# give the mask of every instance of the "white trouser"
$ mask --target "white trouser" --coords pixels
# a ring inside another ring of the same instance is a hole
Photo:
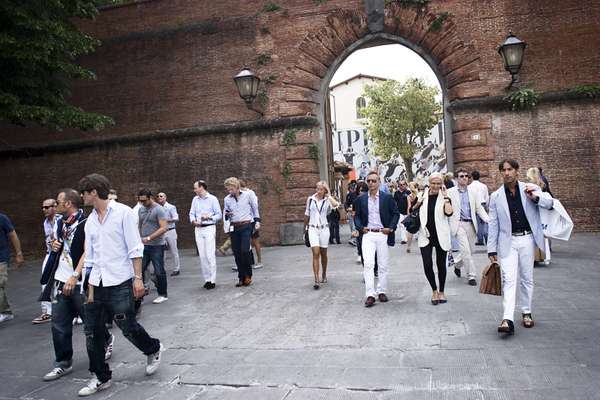
[[[517,273],[520,281],[519,286],[519,306],[522,313],[531,313],[531,309],[533,290],[534,285],[533,280],[533,271],[535,244],[533,236],[530,234],[523,236],[512,236],[511,248],[509,254],[502,258],[499,258],[499,263],[501,267],[503,287],[503,319],[514,321],[514,313],[516,298],[516,293]]]
[[[460,257],[456,261],[458,264],[462,259],[462,266],[466,265],[467,271],[467,279],[476,279],[477,273],[472,256],[474,252],[474,245],[476,238],[476,233],[472,222],[464,221],[460,221],[456,236],[459,246]]]
[[[386,293],[387,289],[387,281],[389,254],[389,248],[387,242],[387,235],[379,232],[368,232],[363,235],[362,240],[362,253],[364,261],[364,277],[367,297],[371,296],[375,297],[377,294]],[[375,291],[374,282],[374,276],[375,256],[377,253],[378,271],[378,282],[377,291]]]
[[[47,301],[42,301],[41,304],[41,310],[43,314],[53,315],[52,314],[52,303]],[[42,264],[42,274],[44,270],[44,267],[49,257],[49,253],[47,253],[44,260]],[[43,291],[46,285],[41,285],[42,291]]]
[[[400,214],[400,216],[398,226],[398,230],[399,238],[401,242],[406,242],[407,240],[407,232],[406,228],[402,223],[402,221],[408,216],[406,215]]]
[[[177,238],[178,238],[177,234],[176,229],[170,229],[165,234],[165,239],[167,243],[169,251],[173,259],[173,271],[180,271],[180,262],[177,244]],[[165,253],[165,260],[166,258],[166,251]]]
[[[212,225],[208,226],[195,228],[195,237],[200,260],[201,271],[203,277],[206,282],[216,283],[216,257],[215,253],[216,247],[216,225]]]

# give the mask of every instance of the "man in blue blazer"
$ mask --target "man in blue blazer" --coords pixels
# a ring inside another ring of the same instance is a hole
[[[553,208],[553,198],[541,196],[541,190],[538,186],[518,181],[519,163],[511,158],[500,161],[499,168],[503,178],[504,184],[490,196],[489,217],[490,217],[487,248],[490,261],[499,263],[502,272],[503,306],[503,319],[497,332],[514,334],[514,313],[516,298],[516,289],[517,273],[520,279],[519,292],[519,303],[522,314],[522,321],[525,328],[532,328],[534,324],[531,314],[533,287],[533,270],[535,245],[544,249],[544,236],[540,220],[539,207],[549,209]]]
[[[388,298],[385,293],[387,289],[387,278],[389,258],[389,251],[388,246],[394,246],[395,238],[395,232],[399,219],[399,213],[396,203],[391,195],[380,190],[380,176],[375,172],[370,172],[365,178],[369,189],[368,193],[361,196],[355,201],[356,207],[354,221],[357,230],[363,232],[362,243],[362,253],[364,261],[364,277],[366,289],[366,296],[365,307],[374,306],[376,294],[380,302],[387,302]],[[376,291],[374,285],[374,267],[376,254],[378,262],[378,285]]]

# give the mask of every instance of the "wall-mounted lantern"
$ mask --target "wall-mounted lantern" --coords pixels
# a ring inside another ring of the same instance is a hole
[[[248,67],[244,67],[237,75],[233,77],[235,83],[239,94],[241,98],[245,101],[247,108],[259,113],[261,116],[265,114],[261,110],[254,108],[253,103],[257,96],[260,82],[260,78],[253,73]]]
[[[519,39],[510,32],[503,44],[497,49],[503,60],[505,70],[511,74],[511,81],[507,89],[510,89],[515,82],[518,82],[518,74],[522,65],[524,56],[524,51],[527,44]]]

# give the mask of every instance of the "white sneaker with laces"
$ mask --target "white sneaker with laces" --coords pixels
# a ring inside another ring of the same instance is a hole
[[[153,354],[148,355],[147,358],[146,375],[153,375],[159,367],[160,366],[161,358],[161,354],[164,350],[164,347],[162,343],[160,345],[159,351]]]
[[[105,347],[105,361],[109,360],[112,356],[114,343],[115,341],[115,337],[112,333],[108,342]]]
[[[168,297],[162,296],[158,296],[157,298],[153,300],[153,304],[160,304],[168,300]]]
[[[260,269],[264,267],[265,266],[261,263],[257,263],[259,264],[255,264],[253,267],[253,269]]]
[[[65,375],[70,374],[73,370],[72,366],[68,367],[57,367],[45,375],[44,374],[43,380],[46,381],[52,381],[60,378]]]
[[[77,394],[82,397],[91,395],[99,391],[105,390],[111,386],[111,380],[105,381],[107,382],[102,383],[95,377],[91,378],[87,385],[81,389]]]
[[[12,320],[13,318],[14,320],[14,315],[12,314],[0,314],[0,323]]]

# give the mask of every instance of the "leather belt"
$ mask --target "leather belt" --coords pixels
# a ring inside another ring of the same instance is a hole
[[[319,229],[323,228],[328,227],[328,224],[322,225],[313,225],[309,224],[308,226],[314,228]]]
[[[176,229],[176,227],[170,227],[172,228],[168,228],[168,232],[169,231]]]
[[[368,232],[373,232],[378,233],[383,231],[383,228],[372,229],[368,228]]]
[[[247,221],[231,222],[231,225],[234,227],[238,227],[250,224],[253,222],[250,220],[245,220]]]
[[[512,236],[525,236],[533,233],[531,232],[533,231],[524,230],[526,231],[514,232],[513,231]]]
[[[461,222],[472,222],[472,220],[470,219],[460,219]]]
[[[204,224],[199,227],[206,227],[215,225],[217,224]]]

